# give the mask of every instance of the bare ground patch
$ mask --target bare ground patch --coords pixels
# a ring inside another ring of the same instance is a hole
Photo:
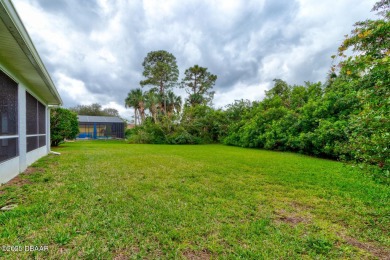
[[[60,255],[65,254],[70,251],[68,250],[70,249],[68,249],[64,247],[59,247],[58,250],[59,254],[62,254]]]
[[[273,211],[276,216],[276,220],[280,222],[286,223],[290,225],[295,226],[300,223],[310,223],[311,219],[309,217],[305,217],[293,212],[288,212],[283,209],[279,210]]]
[[[115,255],[113,259],[116,260],[124,260],[131,259],[131,256],[137,255],[140,251],[139,247],[135,246],[132,246],[132,247],[120,250],[115,251],[114,254]]]
[[[371,243],[367,242],[363,242],[359,241],[355,238],[344,235],[340,235],[340,236],[345,242],[346,243],[350,245],[365,251],[376,257],[380,259],[386,260],[390,260],[390,249],[381,247],[379,247]]]
[[[211,259],[212,255],[209,251],[205,249],[200,251],[189,250],[189,249],[183,252],[183,256],[187,259],[192,260],[206,260]]]
[[[30,175],[38,172],[42,172],[44,170],[43,169],[35,167],[28,167],[24,172],[16,176],[12,179],[10,180],[6,183],[5,184],[1,184],[0,189],[0,195],[2,195],[6,193],[6,189],[9,187],[23,187],[21,186],[32,184],[32,183],[29,179],[25,178],[26,175]]]
[[[43,168],[35,167],[29,167],[20,175],[29,175],[33,174],[37,172],[42,172],[43,170]]]
[[[117,260],[126,260],[131,258],[124,253],[119,253],[112,259]]]
[[[310,205],[308,205],[304,203],[296,201],[293,201],[289,204],[297,211],[303,211],[301,210],[305,211],[314,209],[314,207]]]
[[[34,167],[28,167],[24,172],[16,176],[12,179],[6,183],[1,185],[0,190],[0,194],[2,194],[6,191],[2,190],[7,187],[15,186],[20,187],[27,184],[31,184],[32,182],[26,178],[24,178],[24,176],[31,175],[38,172],[42,172],[43,170],[42,168]]]

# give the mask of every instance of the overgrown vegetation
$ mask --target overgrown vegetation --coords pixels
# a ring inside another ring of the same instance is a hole
[[[230,126],[228,135],[224,142],[228,144],[269,149],[295,151],[338,159],[345,159],[377,166],[379,170],[377,177],[384,181],[388,181],[390,176],[390,64],[389,56],[390,52],[390,6],[389,1],[382,1],[375,5],[374,10],[384,9],[383,18],[378,20],[370,20],[356,23],[351,36],[347,36],[339,50],[338,56],[342,59],[338,65],[332,67],[327,84],[323,86],[319,83],[308,83],[304,86],[291,86],[280,80],[275,80],[275,87],[266,93],[266,97],[263,101],[249,104],[239,120]],[[348,57],[343,53],[351,47],[355,54]],[[233,106],[242,107],[242,102]]]
[[[239,146],[298,152],[323,157],[343,160],[354,161],[367,168],[379,181],[388,182],[390,178],[390,48],[390,2],[383,0],[374,5],[373,11],[378,11],[379,19],[356,23],[351,35],[347,35],[334,58],[335,65],[331,68],[326,84],[307,82],[302,86],[292,86],[280,79],[275,79],[273,88],[266,92],[265,100],[253,102],[239,100],[223,109],[215,109],[211,107],[213,93],[212,89],[217,77],[198,65],[187,69],[181,86],[187,88],[189,95],[182,110],[181,99],[173,94],[172,89],[177,85],[177,65],[174,56],[163,51],[152,52],[144,59],[146,65],[144,75],[147,79],[141,82],[143,86],[148,84],[159,86],[144,93],[139,88],[136,93],[130,92],[125,104],[135,109],[141,115],[140,126],[130,132],[129,141],[135,143],[168,143],[173,144],[222,142],[226,144]],[[169,79],[170,99],[164,91],[164,79]],[[354,54],[349,56],[345,54],[347,50],[352,50]],[[164,61],[164,56],[170,56],[169,63]],[[148,62],[150,54],[154,63]],[[148,119],[147,110],[152,115]],[[172,70],[174,77],[169,76]]]
[[[0,258],[13,259],[202,259],[216,258],[229,259],[359,259],[385,258],[390,254],[389,226],[389,188],[362,176],[357,168],[346,166],[338,162],[289,153],[284,153],[219,145],[178,146],[164,145],[131,145],[116,141],[84,141],[65,144],[53,150],[61,152],[60,156],[50,155],[40,160],[11,183],[0,188],[0,207],[12,204],[17,206],[11,211],[0,211],[0,244],[17,246],[34,245],[48,246],[48,252],[9,252],[0,250]]]

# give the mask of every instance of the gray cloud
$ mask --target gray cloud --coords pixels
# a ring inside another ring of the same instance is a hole
[[[196,64],[207,67],[217,76],[215,104],[220,107],[240,98],[261,98],[265,89],[271,87],[273,78],[281,78],[292,84],[301,84],[305,81],[324,81],[331,61],[330,57],[337,49],[343,38],[352,28],[354,22],[368,18],[374,0],[357,3],[353,0],[320,2],[312,0],[283,1],[255,0],[240,1],[212,0],[205,1],[189,0],[184,3],[177,0],[162,1],[154,0],[135,1],[79,0],[13,0],[39,52],[54,80],[67,107],[95,102],[113,106],[121,111],[123,116],[129,118],[131,111],[124,109],[123,102],[125,97],[130,89],[139,87],[139,82],[142,78],[142,61],[148,52],[163,49],[175,54],[182,76],[186,68]]]
[[[100,22],[102,18],[99,14],[99,7],[94,1],[64,0],[58,0],[54,1],[50,0],[37,0],[36,2],[43,10],[57,15],[58,19],[66,19],[70,21],[73,25],[72,29],[74,29],[86,32],[90,31],[99,26]]]

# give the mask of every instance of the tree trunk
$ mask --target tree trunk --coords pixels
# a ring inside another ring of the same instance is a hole
[[[154,122],[157,123],[157,109],[158,108],[154,107],[151,109],[153,120],[154,118]]]
[[[135,108],[134,112],[135,126],[137,126],[137,108]]]

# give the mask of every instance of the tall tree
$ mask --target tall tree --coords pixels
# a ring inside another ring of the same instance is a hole
[[[136,126],[137,124],[137,120],[139,115],[141,124],[144,121],[145,117],[145,98],[144,94],[140,88],[136,88],[138,89],[134,89],[129,92],[127,97],[125,100],[125,108],[130,107],[134,108],[135,124]]]
[[[185,88],[189,96],[187,100],[187,103],[192,106],[209,103],[213,99],[214,91],[211,91],[217,79],[217,76],[207,71],[207,68],[196,65],[189,68],[185,71],[185,76],[181,83],[181,88]]]
[[[161,96],[164,96],[166,90],[171,88],[176,85],[178,80],[179,72],[175,56],[169,52],[162,50],[157,51],[153,51],[148,53],[143,62],[142,65],[144,68],[143,75],[146,79],[140,82],[141,87],[149,85],[154,86],[153,90],[154,89],[158,91]],[[165,104],[166,99],[160,104],[165,114],[166,110]]]

